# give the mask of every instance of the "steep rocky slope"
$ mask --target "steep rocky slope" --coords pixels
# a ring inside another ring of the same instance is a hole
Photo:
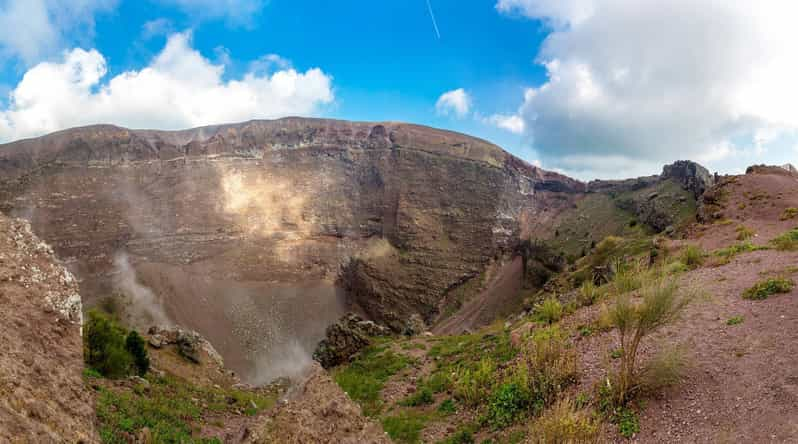
[[[81,303],[76,280],[55,258],[49,246],[33,235],[29,223],[0,216],[0,320],[0,442],[34,442],[38,443],[73,442],[96,442],[93,400],[90,390],[84,386],[82,378],[83,363],[80,330],[81,316]]]
[[[432,321],[445,294],[470,278],[478,276],[491,260],[511,250],[526,231],[565,208],[584,184],[531,166],[488,143],[464,135],[396,122],[378,124],[292,118],[172,132],[130,130],[106,125],[80,128],[0,146],[0,209],[30,219],[35,232],[49,242],[77,275],[88,304],[119,306],[103,299],[125,300],[132,324],[177,323],[199,331],[220,350],[229,366],[256,380],[257,359],[271,359],[264,351],[277,351],[281,357],[311,350],[326,326],[343,314],[345,304],[399,330],[411,313]],[[334,284],[341,266],[345,267],[338,284]]]

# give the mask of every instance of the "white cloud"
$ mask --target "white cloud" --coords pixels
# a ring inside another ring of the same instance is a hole
[[[173,33],[173,24],[170,19],[162,18],[146,21],[142,27],[142,37],[145,39],[149,39],[158,36],[167,35]]]
[[[259,118],[314,114],[319,107],[333,102],[332,78],[317,67],[301,73],[291,68],[268,73],[248,72],[238,79],[223,81],[223,65],[215,65],[191,47],[190,33],[171,35],[164,49],[142,70],[125,72],[103,82],[107,71],[105,58],[96,50],[73,49],[65,54],[63,60],[57,63],[41,63],[30,69],[12,92],[9,106],[0,112],[0,141],[38,135],[73,126],[97,123],[110,123],[136,128],[173,129]]]
[[[485,119],[486,124],[487,123],[515,134],[523,134],[525,130],[525,122],[519,115],[511,114],[513,115],[495,114]]]
[[[27,64],[31,64],[62,49],[67,39],[78,40],[92,38],[94,30],[94,15],[99,12],[107,12],[114,8],[117,0],[0,0],[0,54],[5,57],[18,58]]]
[[[470,95],[462,88],[457,89],[446,92],[440,96],[436,103],[436,111],[441,115],[448,115],[452,114],[459,118],[465,117],[470,111],[472,101]]]
[[[629,176],[624,166],[633,161],[654,165],[679,158],[705,159],[711,165],[721,165],[723,159],[750,158],[743,152],[764,153],[774,161],[788,155],[784,134],[794,134],[798,126],[798,62],[794,48],[798,32],[793,20],[798,14],[798,3],[778,0],[641,0],[499,0],[496,6],[500,12],[525,15],[548,23],[552,29],[537,57],[548,73],[548,81],[526,93],[520,112],[534,147],[546,164],[566,168],[603,168],[602,176]],[[608,164],[605,159],[617,159],[620,163]]]
[[[235,25],[249,25],[253,17],[257,15],[263,7],[267,1],[265,0],[157,0],[164,4],[176,6],[182,10],[188,15],[200,20],[217,19],[222,18]]]

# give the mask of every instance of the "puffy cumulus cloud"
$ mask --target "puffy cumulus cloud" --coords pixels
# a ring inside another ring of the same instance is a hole
[[[785,158],[794,144],[798,120],[798,89],[794,85],[798,72],[798,59],[794,54],[794,42],[798,41],[798,28],[794,24],[798,3],[778,0],[499,0],[496,6],[500,12],[523,15],[549,23],[551,31],[541,47],[537,61],[547,69],[548,81],[527,91],[517,115],[525,121],[525,130],[546,165],[573,171],[588,169],[602,177],[629,175],[620,166],[638,164],[655,165],[678,158],[702,159],[712,167],[733,168],[736,163],[762,156],[773,161]]]
[[[436,111],[441,115],[453,115],[459,118],[464,118],[470,111],[472,101],[470,95],[462,88],[460,88],[443,93],[438,99],[436,103]]]
[[[515,134],[523,134],[525,130],[525,121],[518,115],[512,114],[508,115],[500,114],[494,114],[484,119],[484,122]]]
[[[234,25],[249,25],[253,17],[257,15],[267,2],[267,0],[158,0],[160,3],[175,6],[181,9],[186,14],[199,20],[224,19]]]
[[[0,0],[0,54],[5,57],[20,58],[25,64],[31,64],[60,50],[68,37],[74,39],[89,38],[93,35],[94,15],[99,12],[108,12],[116,6],[117,0]]]
[[[30,69],[11,93],[8,108],[0,111],[0,139],[7,140],[38,135],[69,127],[97,123],[110,123],[136,128],[173,129],[258,118],[272,118],[289,115],[312,115],[320,106],[333,102],[332,78],[317,67],[301,73],[292,68],[269,71],[249,72],[239,79],[223,81],[223,65],[215,65],[191,47],[190,33],[181,33],[170,36],[164,48],[145,69],[122,73],[104,82],[107,71],[105,58],[96,50],[75,49],[65,54],[63,60],[57,63],[41,63]]]

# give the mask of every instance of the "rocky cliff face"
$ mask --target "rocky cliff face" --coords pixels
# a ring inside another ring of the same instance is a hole
[[[0,442],[98,442],[94,425],[93,399],[90,390],[82,382],[82,343],[80,334],[81,302],[75,278],[56,260],[50,247],[33,235],[29,223],[0,216],[0,320],[0,422]]]
[[[50,243],[81,280],[81,291],[91,305],[109,297],[125,300],[133,323],[177,323],[199,331],[220,350],[229,366],[245,372],[267,350],[312,349],[328,325],[351,307],[398,329],[412,313],[430,321],[447,292],[480,273],[491,259],[508,251],[532,228],[571,203],[572,196],[585,190],[582,183],[530,166],[489,143],[460,134],[400,123],[376,124],[293,118],[172,132],[136,131],[110,126],[80,128],[0,146],[0,209],[29,219],[36,233]],[[287,338],[300,338],[296,345]]]

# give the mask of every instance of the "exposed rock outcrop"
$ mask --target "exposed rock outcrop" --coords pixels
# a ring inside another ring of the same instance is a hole
[[[334,324],[328,327],[326,331],[326,337],[318,345],[312,357],[325,368],[331,368],[346,362],[353,356],[368,345],[371,337],[390,335],[390,330],[371,321],[367,321],[353,313],[349,313]]]
[[[94,426],[93,396],[82,380],[81,300],[76,279],[56,259],[51,248],[32,234],[30,226],[26,221],[8,219],[0,214],[0,349],[0,442],[99,442]]]
[[[309,371],[309,376],[301,387],[297,388],[284,404],[273,411],[260,429],[254,431],[245,442],[252,444],[269,444],[274,443],[297,444],[314,443],[345,444],[388,444],[392,441],[385,434],[379,424],[363,415],[359,406],[352,401],[319,365],[315,364]]]
[[[694,162],[690,161],[680,160],[672,164],[664,166],[660,176],[661,180],[673,179],[682,185],[685,190],[691,191],[697,200],[707,189],[714,185],[714,176],[710,174],[708,170],[702,166]]]

